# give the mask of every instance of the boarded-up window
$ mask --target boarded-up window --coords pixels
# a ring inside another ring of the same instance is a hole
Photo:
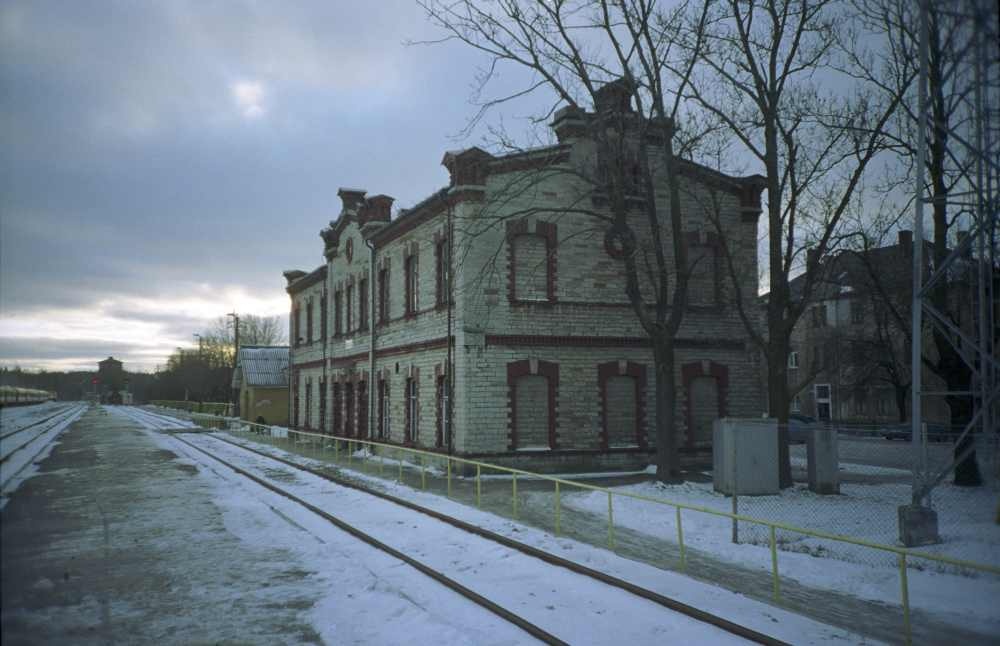
[[[637,392],[636,379],[629,376],[611,376],[606,383],[607,428],[608,445],[612,447],[635,446],[637,442]]]
[[[548,379],[540,375],[527,375],[516,378],[515,392],[517,448],[549,448],[549,423],[551,412],[549,408]]]
[[[515,298],[519,300],[548,300],[548,266],[546,241],[543,237],[535,235],[517,235],[513,241]]]
[[[691,412],[692,428],[689,432],[694,443],[710,443],[712,439],[713,424],[719,415],[718,381],[713,377],[702,376],[693,379],[690,386],[691,390],[689,397]]]

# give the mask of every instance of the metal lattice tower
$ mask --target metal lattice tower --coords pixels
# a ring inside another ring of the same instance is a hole
[[[931,490],[975,450],[976,443],[971,433],[1000,434],[1000,343],[998,339],[1000,287],[1000,202],[1000,17],[996,0],[962,0],[945,3],[921,0],[919,9],[918,148],[915,185],[911,372],[913,379],[912,414],[912,436],[915,459],[913,505],[924,505]],[[933,395],[972,398],[972,417],[959,438],[953,461],[943,468],[932,470],[916,456],[925,455],[922,413],[922,398]],[[930,327],[945,337],[973,374],[966,390],[924,391],[921,366]],[[924,206],[943,204],[965,234],[947,242],[952,249],[943,263],[929,264],[925,258]],[[927,181],[928,138],[941,141],[943,135],[948,143],[948,155],[957,184],[942,196],[934,194]],[[931,291],[943,281],[951,289],[969,289],[961,318],[942,311],[931,302]],[[955,108],[955,117],[946,123],[935,123],[934,100],[938,98],[936,84]],[[937,70],[928,69],[932,41],[936,49]],[[949,30],[949,38],[943,41],[931,29],[940,30],[944,24]],[[1000,464],[990,465],[996,471]]]

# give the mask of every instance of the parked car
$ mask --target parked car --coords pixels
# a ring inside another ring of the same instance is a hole
[[[811,416],[794,413],[789,415],[788,426],[790,443],[799,444],[807,443],[810,431],[820,426],[819,422]]]
[[[954,431],[948,426],[941,424],[927,423],[927,438],[929,442],[947,442],[954,441],[960,433],[960,428],[958,431]],[[912,437],[912,425],[909,423],[901,423],[887,427],[883,430],[882,435],[888,440],[898,440],[911,441]]]

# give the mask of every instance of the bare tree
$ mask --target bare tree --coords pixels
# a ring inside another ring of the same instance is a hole
[[[768,410],[781,422],[779,436],[780,484],[784,487],[792,485],[787,426],[791,393],[787,369],[793,327],[805,310],[822,273],[821,259],[837,247],[844,232],[844,217],[854,202],[868,167],[888,145],[884,132],[913,78],[912,72],[893,78],[893,85],[877,86],[854,74],[856,64],[843,50],[858,47],[849,39],[844,27],[851,22],[835,1],[765,0],[750,3],[728,0],[710,4],[706,33],[686,46],[698,54],[699,67],[687,87],[687,96],[725,128],[733,143],[729,159],[749,159],[766,177],[767,277],[768,289],[763,328],[756,321],[757,295],[741,292],[734,264],[729,262],[737,306],[749,335],[763,352],[767,366]],[[790,283],[797,274],[804,274],[801,290],[793,294]],[[840,93],[824,89],[824,85],[840,86]]]
[[[674,47],[673,31],[686,6],[665,13],[655,1],[631,0],[627,2],[591,1],[502,0],[487,5],[469,0],[442,2],[420,1],[432,21],[444,30],[449,40],[457,40],[489,56],[492,62],[478,80],[477,96],[488,92],[500,66],[510,65],[532,73],[528,85],[486,100],[477,120],[490,109],[539,91],[553,98],[552,108],[536,118],[546,120],[562,104],[564,113],[585,116],[592,105],[596,114],[583,124],[596,147],[592,168],[558,169],[578,175],[601,198],[604,208],[594,208],[590,199],[561,210],[561,215],[591,217],[609,246],[619,249],[625,278],[625,296],[652,346],[656,380],[657,478],[669,482],[680,478],[677,450],[675,342],[688,302],[688,285],[696,259],[689,259],[684,237],[678,165],[687,146],[697,142],[697,137],[680,138],[676,126],[683,91],[700,51],[697,36],[692,37],[689,52]],[[524,217],[532,207],[506,212],[505,217]],[[666,201],[655,190],[666,183]]]
[[[974,175],[974,137],[976,82],[972,67],[973,47],[971,18],[938,3],[930,2],[928,8],[927,92],[929,115],[919,115],[916,84],[909,89],[888,133],[898,162],[882,188],[887,195],[914,186],[919,153],[918,126],[921,118],[927,119],[924,193],[930,206],[933,229],[928,266],[943,267],[953,252],[973,258],[962,232],[970,227],[971,196],[981,195],[985,189]],[[964,428],[973,417],[973,399],[968,393],[972,390],[973,369],[962,355],[969,351],[957,331],[972,326],[970,298],[962,298],[976,280],[972,275],[975,262],[955,263],[947,278],[935,282],[929,293],[930,305],[950,328],[930,324],[928,334],[933,342],[924,351],[923,364],[946,383],[952,428]],[[888,44],[883,53],[884,68],[892,72],[884,82],[887,90],[897,86],[895,79],[915,76],[920,61],[918,4],[901,0],[855,0],[855,9],[872,29],[880,32]],[[974,449],[956,466],[954,484],[974,486],[982,483]],[[996,71],[996,12],[983,18],[994,30],[988,64]],[[912,197],[897,199],[897,213],[907,216],[913,206]],[[957,458],[973,445],[969,435],[954,448]],[[986,166],[987,182],[998,183],[996,166]],[[870,74],[865,78],[874,82],[881,79]]]

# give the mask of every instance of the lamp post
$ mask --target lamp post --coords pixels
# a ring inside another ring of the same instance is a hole
[[[236,369],[239,347],[239,336],[240,332],[239,323],[239,315],[235,312],[228,313],[227,316],[232,317],[234,322],[234,348],[233,367],[234,373]],[[237,417],[240,415],[239,404],[239,398],[238,393],[235,388],[231,388],[232,394],[232,405],[233,415]]]

